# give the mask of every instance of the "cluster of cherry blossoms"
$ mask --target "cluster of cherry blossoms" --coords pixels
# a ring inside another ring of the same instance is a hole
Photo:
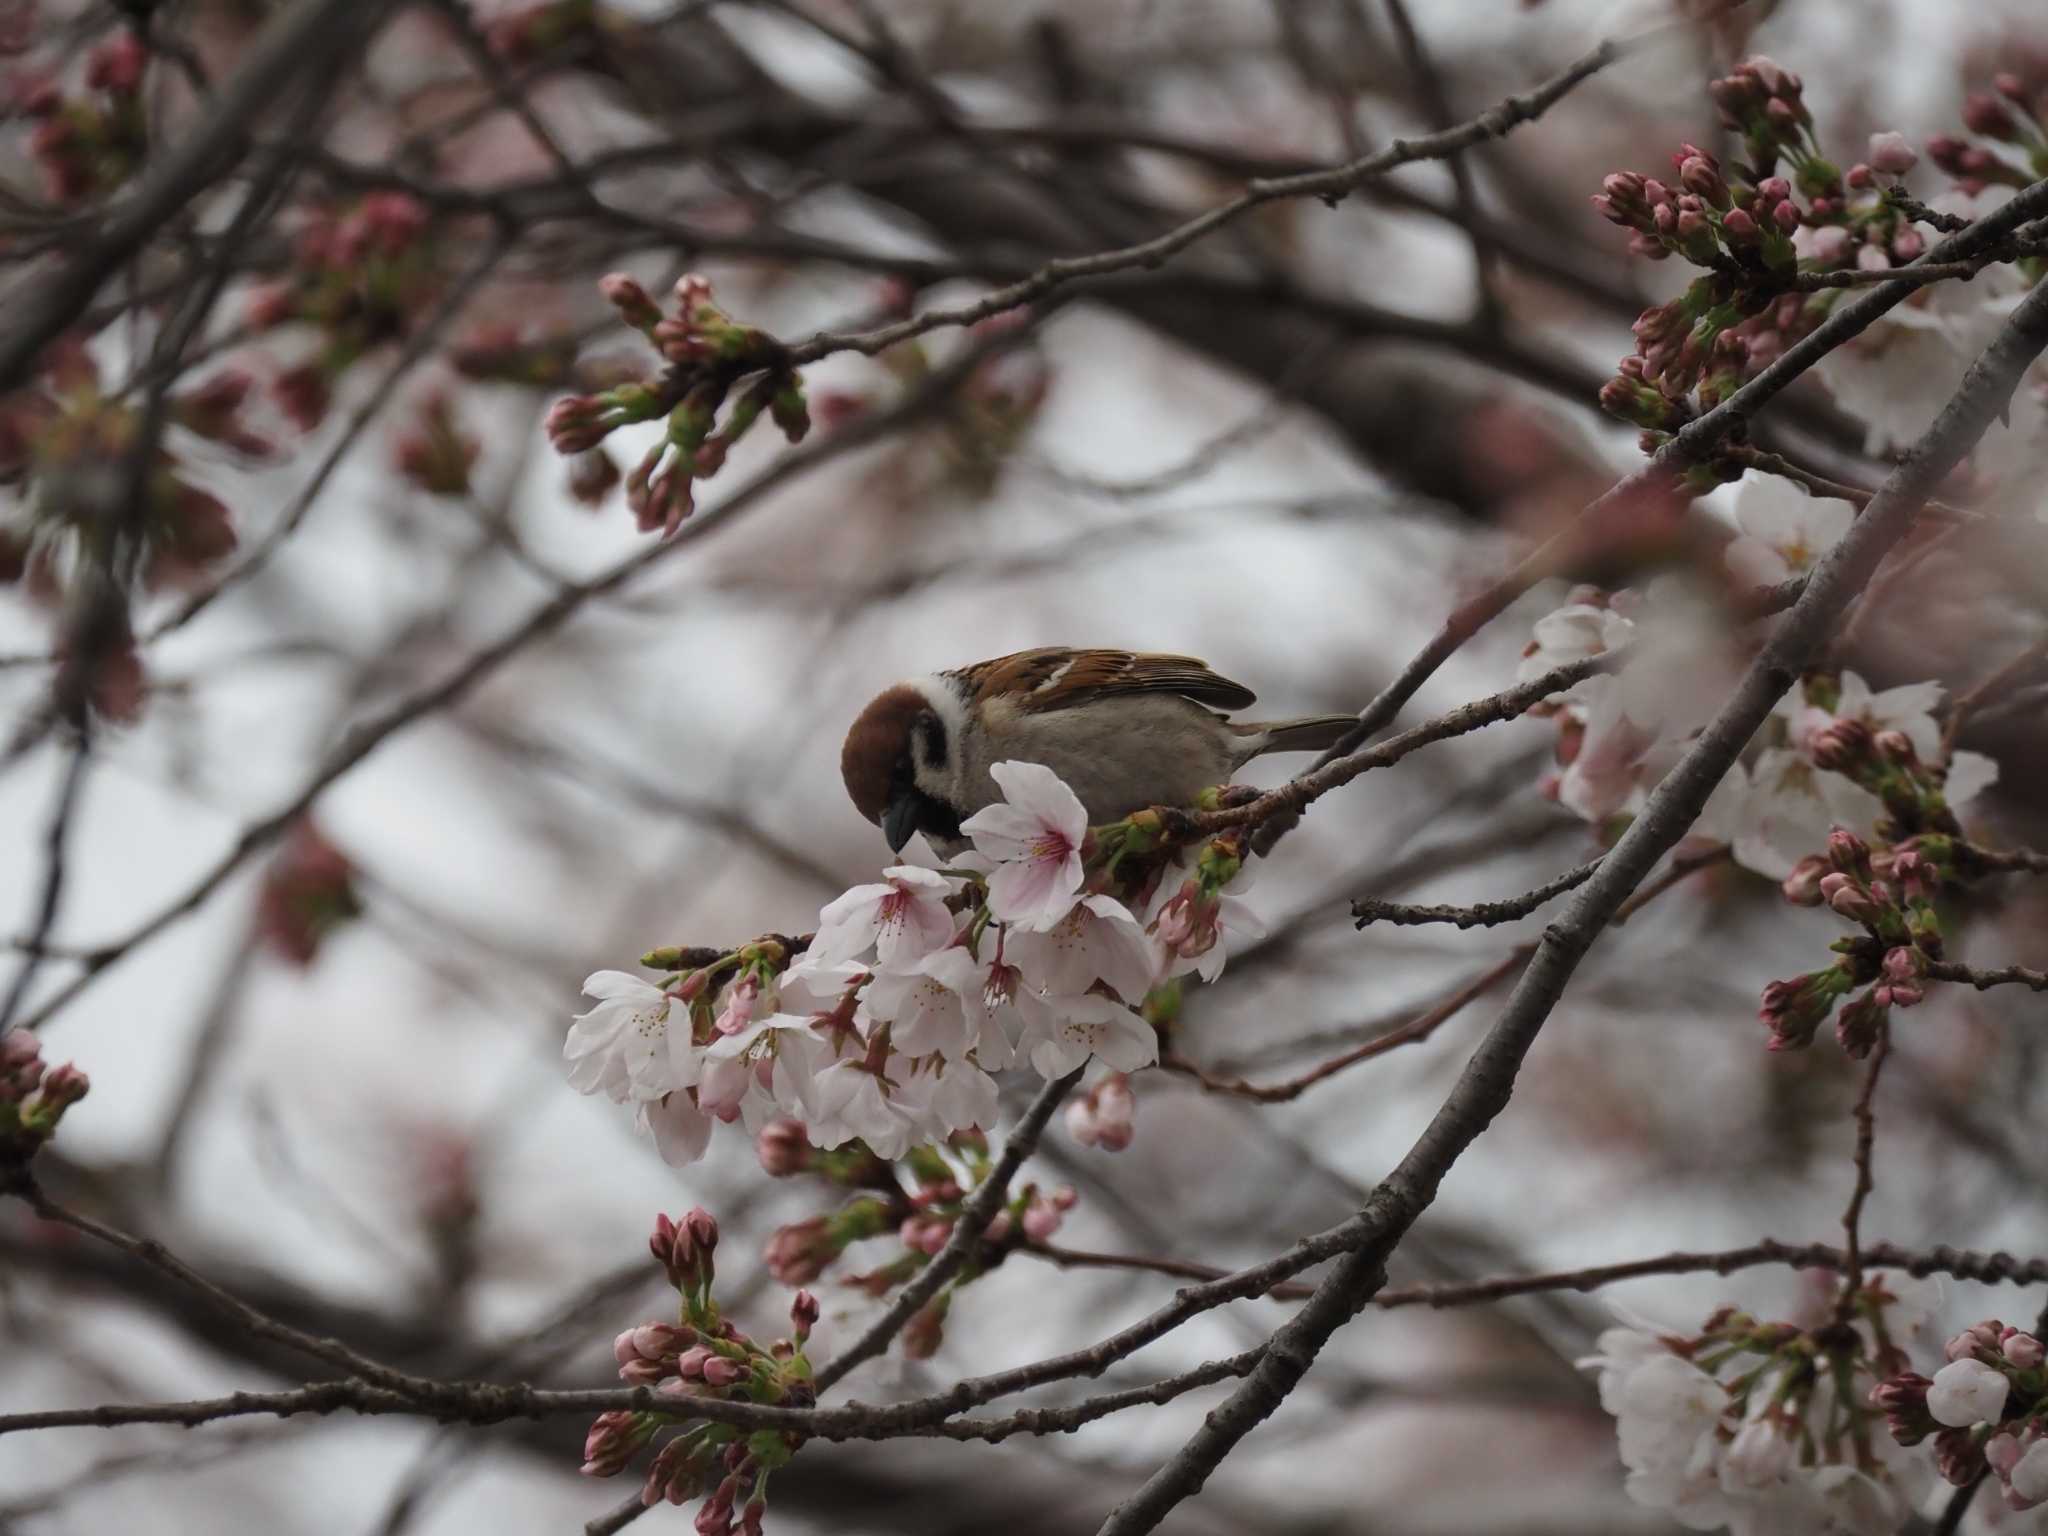
[[[2036,1334],[1989,1319],[1965,1330],[1947,1342],[1945,1363],[1931,1379],[1909,1371],[1897,1372],[1877,1388],[1872,1399],[1885,1411],[1891,1432],[1899,1446],[1913,1447],[1932,1436],[1937,1470],[1948,1483],[1966,1487],[1988,1472],[1995,1476],[2012,1510],[2027,1510],[2048,1502],[2048,1352]]]
[[[1739,1536],[1795,1531],[1843,1536],[1892,1536],[1925,1499],[1934,1482],[1933,1468],[1878,1431],[1885,1409],[1872,1402],[1872,1387],[1905,1370],[1904,1344],[1926,1324],[1925,1309],[1874,1281],[1856,1290],[1825,1327],[1766,1322],[1727,1307],[1710,1316],[1697,1334],[1677,1334],[1634,1319],[1599,1336],[1597,1354],[1580,1363],[1597,1372],[1602,1407],[1615,1418],[1628,1495],[1639,1504],[1665,1511],[1688,1529],[1727,1529]]]
[[[1954,179],[1954,192],[1929,210],[1905,194],[1903,180],[1920,158],[1899,132],[1873,133],[1864,158],[1843,169],[1824,155],[1797,75],[1759,56],[1708,87],[1724,128],[1740,138],[1743,160],[1729,165],[1690,142],[1674,152],[1668,181],[1626,170],[1609,175],[1592,201],[1604,218],[1631,231],[1629,250],[1654,261],[1676,256],[1704,270],[1677,297],[1645,311],[1634,325],[1637,347],[1600,394],[1607,412],[1644,428],[1646,449],[1722,399],[1825,319],[1851,290],[1821,281],[1827,273],[1888,271],[1922,257],[1929,245],[1921,224],[1953,229],[2048,170],[2048,140],[2042,129],[2044,94],[2038,85],[2008,72],[1966,102],[1963,122],[1982,143],[1940,134],[1927,141],[1928,159]],[[1818,371],[1842,407],[1866,422],[1872,452],[1907,444],[1925,428],[2036,272],[2022,262],[1995,262],[1972,283],[1932,283],[1820,362]],[[1725,471],[1711,463],[1692,471],[1696,486],[1709,485]],[[1978,459],[1995,473],[2003,442],[1995,437]]]
[[[1866,424],[1868,450],[1880,452],[1907,446],[1925,429],[1954,390],[1968,364],[1987,346],[2021,294],[2042,276],[2038,257],[1991,263],[1969,283],[1941,282],[1927,285],[1860,335],[1821,359],[1817,371],[1839,405]],[[1969,137],[1939,133],[1925,140],[1928,161],[1951,179],[1951,188],[1930,201],[1936,217],[1965,221],[1990,211],[2048,170],[2048,140],[2041,125],[2048,106],[2048,80],[2005,71],[1992,78],[1993,91],[1970,93],[1962,109],[1962,124]],[[2023,467],[2037,468],[2048,438],[2048,416],[2037,388],[2016,395],[2007,430],[1989,434],[1972,459],[1979,491],[2029,483]],[[1853,243],[1842,248],[1843,263],[1880,271],[1885,263]],[[1914,157],[1898,134],[1888,135],[1897,169],[1910,169]]]
[[[289,326],[311,327],[316,333],[315,345],[304,360],[280,371],[272,384],[278,405],[301,430],[310,431],[326,417],[338,378],[373,348],[406,335],[441,288],[439,245],[427,206],[407,193],[379,191],[351,203],[317,210],[304,221],[295,238],[289,275],[252,291],[245,304],[245,320],[253,331],[266,332]]]
[[[810,422],[801,376],[789,365],[784,344],[764,330],[736,322],[712,301],[710,281],[698,274],[687,274],[674,285],[675,314],[666,314],[636,279],[612,272],[598,286],[625,323],[641,333],[666,364],[657,376],[628,379],[596,392],[558,399],[546,418],[546,431],[557,452],[572,456],[591,455],[614,430],[635,423],[665,418],[665,435],[625,477],[628,503],[641,530],[670,535],[694,510],[694,483],[717,473],[730,451],[765,412],[792,444],[807,434]],[[727,409],[726,400],[738,384],[749,382]]]
[[[753,1133],[784,1117],[801,1122],[810,1145],[831,1151],[857,1139],[884,1161],[995,1122],[998,1071],[1026,1066],[1050,1081],[1078,1070],[1093,1056],[1120,1074],[1154,1063],[1159,1037],[1144,1008],[1165,1008],[1181,975],[1213,979],[1224,965],[1223,933],[1257,934],[1240,898],[1225,892],[1243,864],[1243,833],[1234,830],[1175,855],[1154,812],[1091,831],[1079,799],[1045,766],[1007,761],[990,770],[1004,798],[962,823],[974,849],[948,872],[898,865],[824,906],[816,932],[803,941],[768,937],[708,959],[678,949],[652,951],[642,963],[667,973],[656,983],[614,970],[592,974],[583,989],[598,1005],[576,1019],[563,1047],[573,1087],[630,1104],[669,1162],[682,1165],[702,1155],[716,1121],[741,1121]],[[1112,1096],[1089,1098],[1103,1145],[1128,1143],[1129,1109]]]
[[[68,93],[55,78],[36,78],[17,88],[19,114],[35,123],[28,146],[40,169],[49,199],[60,206],[73,206],[107,194],[127,180],[142,163],[149,147],[149,125],[142,98],[142,83],[150,59],[137,34],[123,28],[92,48],[86,57],[81,91]]]
[[[90,1086],[87,1075],[69,1063],[52,1068],[43,1060],[39,1039],[27,1030],[17,1028],[0,1035],[0,1166],[23,1163],[54,1134],[68,1108],[86,1096]]]
[[[139,477],[113,469],[129,460],[149,412],[138,391],[108,382],[92,344],[74,333],[46,348],[32,379],[0,399],[0,551],[0,585],[22,583],[30,598],[67,614],[56,647],[68,665],[64,689],[79,694],[107,719],[133,720],[143,703],[143,673],[130,628],[129,600],[136,593],[199,584],[238,544],[228,507],[209,489],[207,468],[192,450],[214,444],[251,459],[269,454],[273,445],[246,420],[254,382],[247,371],[230,366],[178,389],[165,400],[165,421],[177,431],[158,439]]]
[[[1788,692],[1748,756],[1720,783],[1688,837],[1692,850],[1728,847],[1736,863],[1774,880],[1786,880],[1803,861],[1819,857],[1835,827],[1887,841],[1925,831],[1956,832],[1953,813],[1997,780],[1997,764],[1981,754],[1948,748],[1936,716],[1944,691],[1932,681],[1875,691],[1854,671],[1810,675]],[[1545,792],[1588,821],[1611,828],[1615,818],[1633,815],[1706,721],[1740,668],[1743,638],[1719,601],[1676,579],[1661,578],[1640,592],[1576,588],[1565,605],[1537,621],[1520,667],[1522,681],[1532,680],[1570,661],[1616,653],[1617,670],[1585,679],[1543,706],[1559,723],[1556,771],[1545,780]],[[1817,497],[1786,481],[1752,470],[1734,490],[1734,514],[1741,534],[1726,550],[1727,564],[1741,583],[1773,582],[1804,573],[1846,529],[1855,512],[1848,502]]]
[[[291,964],[302,968],[311,965],[329,934],[361,915],[363,908],[356,884],[354,864],[309,817],[298,820],[267,868],[258,896],[255,924],[257,934],[272,951]]]
[[[1827,316],[1842,290],[1802,291],[1797,275],[1850,268],[1879,269],[1920,256],[1926,238],[1886,196],[1888,179],[1910,170],[1917,157],[1898,134],[1875,134],[1867,158],[1843,170],[1823,155],[1799,76],[1759,56],[1708,87],[1724,128],[1739,137],[1745,159],[1725,167],[1716,156],[1688,142],[1673,153],[1670,182],[1632,172],[1611,173],[1592,202],[1604,218],[1631,231],[1630,251],[1656,261],[1676,255],[1704,271],[1678,297],[1644,312],[1634,326],[1637,348],[1600,395],[1605,410],[1646,429],[1652,441],[1691,420],[1694,410],[1716,404]]]
[[[801,1408],[814,1404],[813,1370],[803,1350],[820,1311],[816,1298],[800,1290],[790,1305],[792,1336],[763,1346],[722,1316],[712,1294],[718,1225],[709,1212],[697,1207],[679,1221],[659,1215],[648,1245],[681,1303],[676,1323],[651,1322],[620,1332],[613,1344],[620,1377],[630,1385],[651,1388],[664,1407],[604,1412],[593,1422],[586,1437],[582,1473],[604,1478],[618,1474],[646,1447],[665,1436],[646,1467],[641,1495],[644,1505],[704,1498],[694,1525],[700,1536],[760,1535],[770,1476],[790,1461],[802,1437],[776,1430],[745,1431],[735,1426],[693,1418],[691,1400],[718,1400]]]
[[[831,1150],[814,1147],[802,1122],[784,1118],[767,1124],[756,1139],[763,1169],[776,1178],[807,1176],[840,1199],[832,1211],[783,1225],[772,1234],[763,1256],[773,1277],[786,1286],[806,1286],[826,1275],[856,1242],[894,1237],[898,1251],[841,1282],[871,1297],[883,1297],[918,1274],[948,1244],[972,1194],[993,1171],[986,1137],[977,1130],[956,1132],[944,1144],[911,1148],[892,1164],[856,1140]],[[1077,1199],[1068,1185],[1045,1191],[1028,1182],[1007,1196],[947,1283],[908,1320],[899,1338],[911,1358],[929,1358],[942,1341],[944,1324],[958,1291],[1002,1264],[1013,1252],[1047,1243]]]

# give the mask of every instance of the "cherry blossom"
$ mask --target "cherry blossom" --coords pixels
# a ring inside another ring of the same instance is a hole
[[[1969,284],[1929,284],[1911,299],[1892,309],[1855,339],[1826,353],[1815,369],[1842,408],[1865,423],[1867,452],[1880,453],[1910,445],[1923,433],[1956,388],[1970,362],[1989,344],[2025,282],[2010,266],[1994,265]]]
[[[1029,1042],[1029,1057],[1035,1069],[1046,1078],[1058,1077],[1083,1064],[1093,1054],[1118,1071],[1130,1072],[1156,1062],[1159,1042],[1152,1026],[1131,1009],[1097,992],[1057,1000],[1050,1024]]]
[[[989,805],[961,824],[979,852],[997,862],[988,882],[988,906],[997,919],[1023,930],[1042,932],[1059,925],[1073,906],[1083,883],[1082,847],[1088,835],[1087,815],[1076,795],[1049,768],[1025,761],[994,764],[989,771],[1004,795],[1004,803]]]
[[[1735,488],[1734,517],[1741,534],[1725,551],[1725,561],[1736,578],[1755,586],[1772,585],[1810,570],[1820,556],[1842,537],[1855,517],[1855,506],[1846,500],[1816,496],[1778,476],[1749,470]]]
[[[1611,607],[1597,606],[1584,598],[1592,589],[1585,589],[1584,594],[1576,590],[1570,602],[1537,620],[1518,669],[1517,682],[1529,682],[1561,666],[1625,647],[1634,636],[1634,622]],[[1588,678],[1560,697],[1583,702],[1606,682],[1606,678]]]
[[[570,1084],[583,1094],[601,1090],[615,1102],[656,1098],[675,1088],[691,1086],[677,1071],[672,1033],[680,1034],[686,1043],[690,1027],[687,1009],[677,1009],[672,998],[657,987],[626,973],[606,970],[591,974],[582,988],[598,1005],[574,1019],[563,1046]]]
[[[635,1127],[652,1138],[659,1154],[668,1165],[679,1167],[694,1163],[705,1154],[715,1121],[712,1117],[702,1112],[686,1090],[677,1090],[657,1099],[643,1100],[635,1108]]]
[[[1022,931],[1006,936],[1006,952],[1040,990],[1055,997],[1078,996],[1102,982],[1128,1001],[1140,1001],[1156,981],[1162,962],[1152,941],[1126,907],[1112,897],[1097,894],[1084,897],[1070,906],[1046,931]]]
[[[1790,876],[1801,860],[1825,845],[1829,832],[1837,825],[1868,836],[1882,814],[1882,802],[1842,774],[1816,768],[1804,754],[1782,748],[1763,752],[1750,772],[1732,840],[1733,855],[1741,866],[1778,881]]]
[[[977,959],[965,948],[958,946],[939,951],[924,962],[924,973],[958,994],[967,1021],[974,1059],[983,1069],[998,1070],[1013,1063],[1018,1044],[1034,1029],[1049,1024],[1051,1005],[1025,980],[1022,971],[985,942],[986,959]]]
[[[884,871],[884,881],[852,888],[821,909],[818,930],[807,953],[823,963],[845,961],[874,948],[883,970],[911,970],[928,954],[952,940],[955,919],[945,904],[954,887],[942,874],[914,866],[895,866]]]
[[[831,1059],[832,1047],[812,1032],[810,1017],[784,1013],[764,1017],[735,1032],[721,1035],[705,1049],[698,1096],[701,1109],[721,1119],[742,1118],[749,1131],[754,1133],[790,1109],[805,1113],[814,1101],[813,1088],[817,1071]]]
[[[862,1010],[872,1021],[889,1024],[891,1045],[912,1056],[938,1052],[948,1063],[962,1060],[975,1043],[966,1014],[964,998],[931,970],[937,954],[926,958],[915,972],[879,975],[863,993]],[[965,953],[948,949],[938,954]]]

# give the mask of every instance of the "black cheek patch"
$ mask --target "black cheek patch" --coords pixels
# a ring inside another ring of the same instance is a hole
[[[936,714],[927,711],[920,714],[913,723],[913,730],[928,766],[935,768],[944,768],[947,761],[947,747],[944,729]]]

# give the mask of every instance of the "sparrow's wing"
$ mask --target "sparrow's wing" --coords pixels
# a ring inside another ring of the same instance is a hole
[[[1078,649],[1051,647],[1019,652],[966,667],[958,674],[970,684],[977,698],[1007,697],[1024,710],[1041,711],[1074,707],[1118,694],[1167,693],[1223,709],[1240,709],[1256,701],[1253,691],[1212,671],[1199,659],[1187,656],[1104,649]]]

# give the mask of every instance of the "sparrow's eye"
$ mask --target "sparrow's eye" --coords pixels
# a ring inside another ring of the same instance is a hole
[[[927,711],[918,715],[913,721],[912,730],[916,758],[922,766],[933,769],[944,769],[947,759],[947,746],[943,726],[935,713]]]

